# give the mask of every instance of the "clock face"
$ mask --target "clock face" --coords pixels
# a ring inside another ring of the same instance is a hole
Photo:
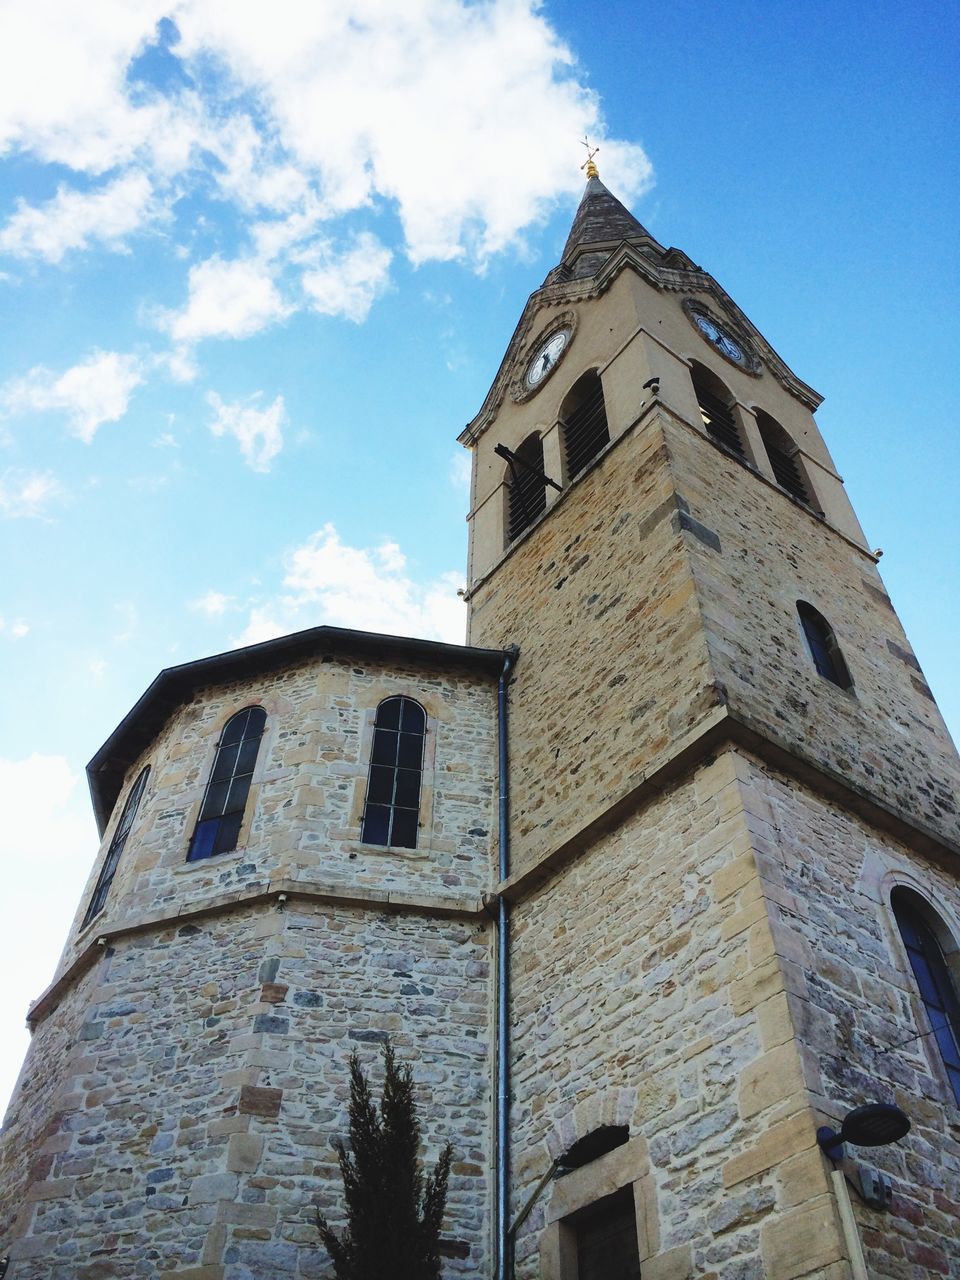
[[[552,372],[559,361],[569,342],[571,334],[569,329],[559,329],[538,347],[530,361],[525,377],[526,385],[532,389],[538,387]]]
[[[708,316],[701,313],[695,313],[693,317],[695,323],[703,335],[725,356],[736,363],[747,365],[747,356],[743,349],[733,336],[720,325]]]

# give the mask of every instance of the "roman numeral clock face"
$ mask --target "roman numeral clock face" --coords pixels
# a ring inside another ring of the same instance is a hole
[[[536,350],[528,365],[524,380],[527,387],[532,390],[540,386],[553,371],[568,346],[571,334],[570,329],[560,329],[551,334]]]

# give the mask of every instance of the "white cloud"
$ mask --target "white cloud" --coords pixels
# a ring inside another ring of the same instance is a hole
[[[249,336],[290,314],[292,307],[284,302],[267,267],[251,259],[224,260],[215,256],[192,267],[189,274],[189,298],[183,310],[177,313],[167,313],[162,319],[162,325],[177,342],[191,342],[210,337],[240,338]]]
[[[19,201],[17,210],[0,232],[0,251],[18,257],[36,257],[55,263],[69,250],[83,248],[92,242],[117,250],[124,248],[125,237],[142,225],[149,215],[152,191],[150,180],[142,172],[131,172],[103,188],[88,193],[59,186],[56,197],[39,207]]]
[[[225,594],[214,590],[210,590],[190,603],[191,610],[201,613],[211,618],[219,618],[234,605],[234,597]]]
[[[368,232],[358,237],[353,247],[339,257],[331,256],[321,265],[304,273],[302,283],[313,310],[328,315],[339,315],[358,323],[366,319],[373,301],[386,289],[392,253]]]
[[[4,617],[0,616],[0,633],[9,635],[10,638],[15,640],[25,637],[30,631],[29,625],[21,618],[14,619],[8,623]]]
[[[640,146],[606,137],[600,106],[537,0],[436,0],[400,6],[393,0],[345,0],[340,6],[290,0],[278,15],[256,0],[100,0],[95,6],[39,0],[0,9],[0,153],[14,149],[94,179],[110,174],[108,184],[87,192],[65,186],[45,207],[20,207],[2,232],[9,251],[57,260],[68,248],[102,242],[115,248],[144,223],[171,211],[180,197],[229,203],[241,246],[232,262],[214,254],[191,268],[187,304],[161,321],[182,345],[207,337],[247,337],[302,307],[361,321],[386,284],[390,250],[370,233],[351,244],[356,213],[402,229],[406,252],[414,263],[459,258],[481,266],[489,255],[521,242],[525,227],[545,217],[557,199],[570,199],[581,185],[576,142],[585,132],[602,143],[603,176],[629,201],[651,183],[650,164]],[[180,69],[157,85],[138,75],[137,58],[158,41],[165,45],[164,66]]]
[[[9,381],[0,390],[0,406],[9,414],[20,414],[31,411],[62,411],[67,414],[71,432],[86,443],[91,442],[97,430],[103,423],[117,421],[126,413],[132,392],[143,380],[140,361],[136,356],[99,351],[60,375],[42,367],[33,368],[26,377]]]
[[[50,503],[62,496],[63,488],[51,472],[28,472],[15,468],[8,468],[0,477],[0,515],[13,518],[44,516]]]
[[[209,427],[216,436],[232,435],[239,443],[244,460],[254,471],[267,472],[274,457],[280,452],[283,443],[282,426],[285,421],[284,399],[280,395],[262,411],[256,407],[261,397],[258,393],[244,401],[226,403],[216,393],[210,392],[206,400],[217,415]]]
[[[354,548],[343,543],[333,524],[327,524],[287,556],[282,590],[273,600],[257,602],[237,643],[253,643],[295,629],[324,624],[463,643],[465,631],[465,608],[457,592],[462,583],[461,575],[452,571],[426,583],[416,581],[409,573],[406,558],[397,544],[386,540],[375,548]]]

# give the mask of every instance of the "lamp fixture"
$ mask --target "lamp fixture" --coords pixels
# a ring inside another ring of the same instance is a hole
[[[844,1143],[869,1147],[884,1146],[903,1138],[911,1127],[911,1122],[904,1112],[894,1104],[882,1103],[869,1103],[851,1110],[844,1118],[839,1133],[829,1126],[820,1126],[817,1131],[817,1142],[825,1154],[835,1163],[844,1158]]]

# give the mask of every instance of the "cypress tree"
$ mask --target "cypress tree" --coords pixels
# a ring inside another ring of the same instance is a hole
[[[444,1213],[452,1149],[449,1142],[442,1152],[432,1174],[425,1178],[417,1155],[421,1134],[409,1065],[398,1065],[389,1040],[384,1047],[384,1081],[379,1114],[356,1052],[350,1058],[349,1150],[340,1140],[336,1144],[347,1210],[347,1227],[339,1236],[318,1212],[320,1236],[334,1263],[336,1280],[440,1280],[439,1239]]]

